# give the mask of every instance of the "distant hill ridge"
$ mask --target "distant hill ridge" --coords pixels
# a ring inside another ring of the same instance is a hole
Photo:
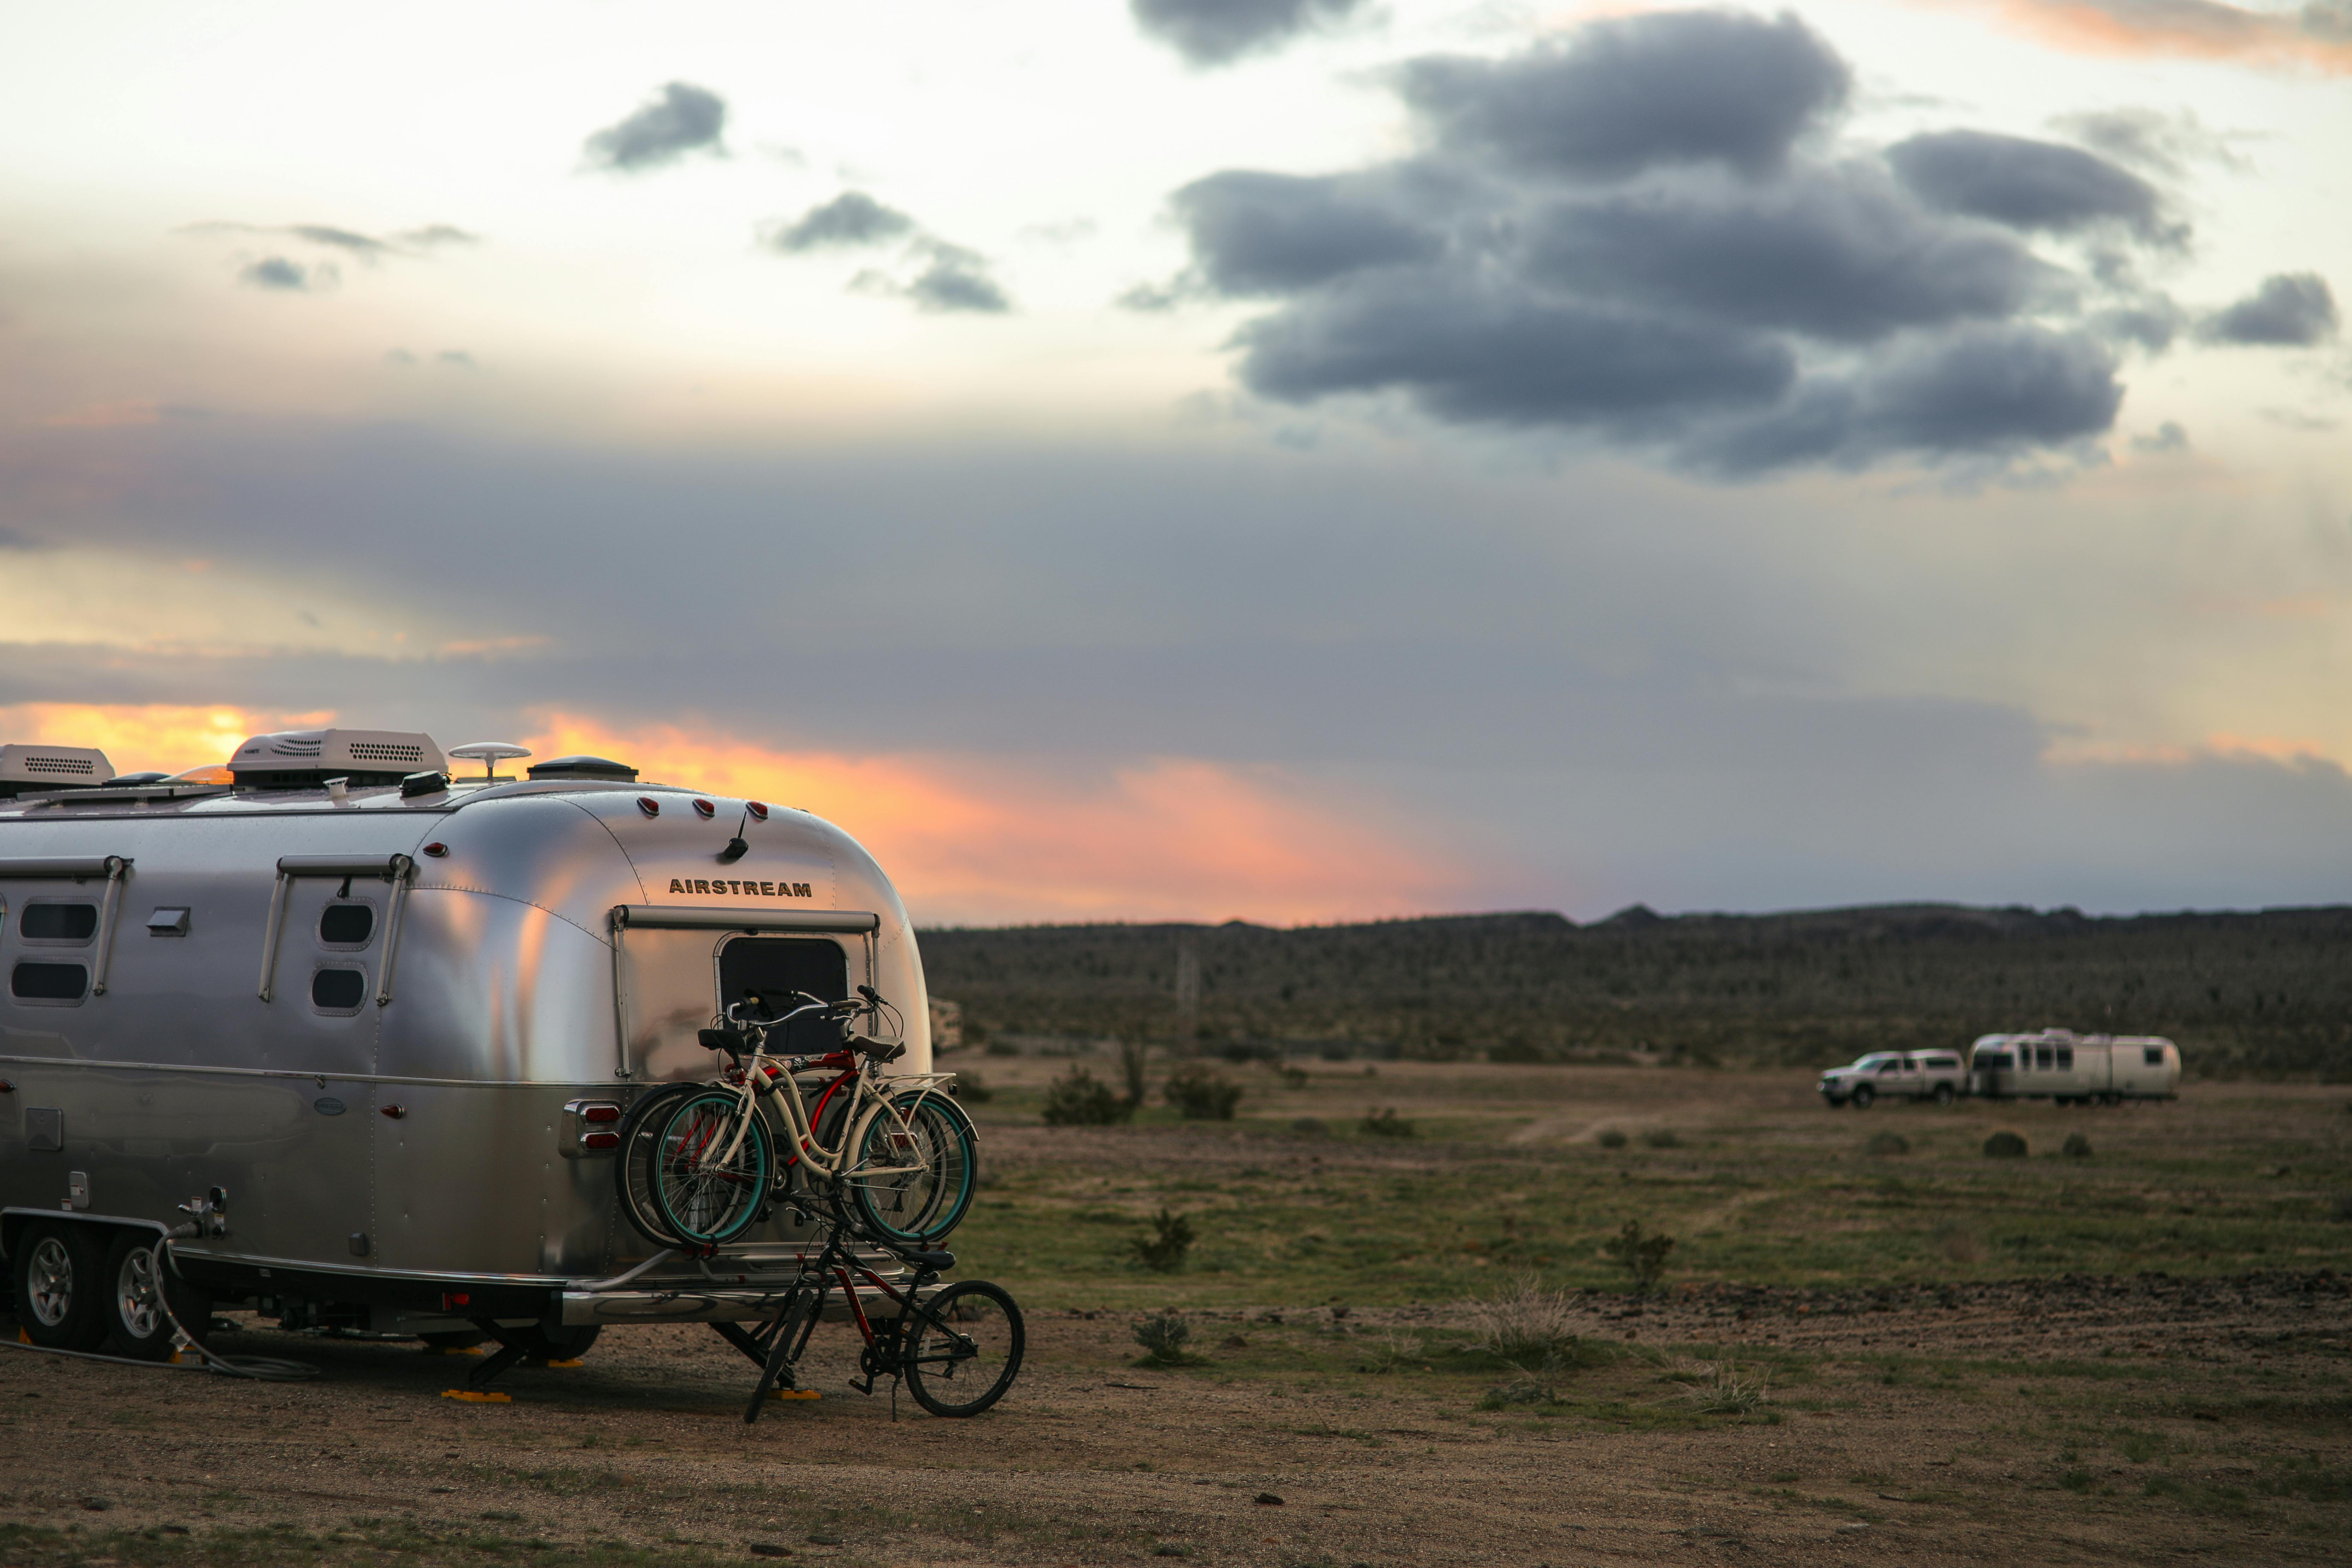
[[[2103,917],[2078,911],[1920,903],[1769,913],[1659,915],[1639,904],[1581,927],[1554,911],[1506,911],[1289,929],[1176,923],[933,929],[920,933],[929,982],[982,1031],[1141,1035],[1219,1041],[1359,1040],[1422,1055],[1570,1059],[1637,1051],[1687,1058],[1810,1063],[1848,1058],[1864,1049],[1950,1046],[1986,1032],[2044,1027],[2168,1034],[2182,1042],[2191,1070],[2352,1077],[2352,906]],[[1198,954],[1201,1004],[1190,1017],[1179,1016],[1174,986],[1181,947]]]

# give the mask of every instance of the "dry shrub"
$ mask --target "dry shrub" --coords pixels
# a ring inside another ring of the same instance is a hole
[[[1909,1152],[1909,1143],[1901,1134],[1888,1131],[1882,1131],[1873,1134],[1863,1147],[1865,1154],[1874,1156],[1900,1156]]]
[[[2069,1133],[2062,1144],[2061,1152],[2063,1156],[2073,1158],[2090,1158],[2093,1153],[2092,1144],[2084,1134],[2077,1131]]]
[[[1602,1244],[1602,1252],[1632,1274],[1637,1293],[1646,1294],[1659,1284],[1664,1271],[1666,1258],[1677,1244],[1673,1237],[1656,1233],[1645,1234],[1639,1221],[1629,1220],[1617,1237]]]
[[[1932,1243],[1946,1258],[1953,1263],[1965,1265],[1976,1263],[1980,1258],[1980,1247],[1975,1236],[1968,1227],[1956,1220],[1948,1219],[1937,1225],[1931,1235]]]
[[[1704,1414],[1748,1415],[1768,1401],[1769,1369],[1744,1371],[1736,1361],[1727,1359],[1712,1364],[1712,1376],[1692,1386],[1687,1393]]]
[[[1596,1142],[1603,1149],[1614,1150],[1625,1148],[1629,1141],[1627,1135],[1623,1131],[1612,1128],[1603,1131],[1597,1135]]]
[[[1393,1373],[1421,1360],[1424,1353],[1424,1345],[1421,1337],[1391,1328],[1364,1345],[1370,1359],[1365,1370],[1377,1373]]]
[[[1568,1291],[1545,1289],[1535,1275],[1520,1275],[1507,1291],[1496,1297],[1470,1300],[1465,1309],[1471,1332],[1470,1348],[1516,1366],[1559,1364],[1571,1355],[1575,1347],[1572,1299]]]
[[[2028,1145],[2021,1136],[2011,1131],[1999,1131],[1988,1137],[1982,1147],[1983,1156],[1990,1158],[2025,1158],[2028,1153]]]

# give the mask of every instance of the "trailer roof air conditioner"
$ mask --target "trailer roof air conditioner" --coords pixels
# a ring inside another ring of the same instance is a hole
[[[328,729],[258,735],[247,740],[234,752],[228,766],[237,786],[246,789],[316,788],[333,777],[347,779],[352,787],[395,784],[412,773],[446,771],[446,756],[430,736],[422,733],[350,729]]]
[[[89,787],[105,784],[115,778],[114,771],[102,751],[88,748],[19,743],[0,745],[0,798],[13,798],[26,791]]]

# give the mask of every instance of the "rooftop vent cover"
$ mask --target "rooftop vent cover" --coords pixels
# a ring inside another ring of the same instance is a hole
[[[114,771],[104,753],[97,749],[35,744],[0,744],[0,798],[12,797],[24,791],[105,784],[115,777]]]
[[[258,735],[243,742],[227,764],[237,786],[247,788],[312,788],[331,778],[347,778],[352,787],[399,784],[405,776],[420,772],[446,772],[447,763],[438,745],[426,734],[364,730],[331,729]]]
[[[637,780],[638,771],[622,763],[591,755],[573,755],[553,759],[530,766],[527,773],[532,780],[578,779],[633,783]]]

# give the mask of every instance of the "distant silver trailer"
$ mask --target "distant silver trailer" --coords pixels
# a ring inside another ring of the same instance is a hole
[[[871,984],[906,1020],[899,1072],[931,1067],[924,978],[901,900],[873,858],[845,832],[800,810],[639,781],[625,765],[581,756],[540,763],[526,779],[450,780],[448,759],[425,735],[332,730],[254,738],[221,771],[123,783],[95,752],[7,752],[0,826],[0,1233],[22,1322],[41,1343],[155,1356],[169,1350],[148,1248],[192,1197],[225,1193],[228,1233],[174,1243],[172,1300],[247,1303],[289,1324],[480,1338],[483,1322],[523,1326],[550,1347],[577,1346],[597,1325],[642,1321],[743,1321],[772,1310],[806,1237],[785,1205],[714,1258],[663,1258],[617,1215],[612,1156],[619,1118],[646,1086],[710,1075],[714,1060],[695,1038],[725,998],[781,988],[836,999]],[[488,762],[516,747],[458,748]]]
[[[2059,1028],[2028,1035],[1988,1035],[1974,1041],[1969,1051],[1969,1089],[1978,1096],[1993,1099],[2047,1098],[2060,1104],[2116,1104],[2127,1100],[2176,1099],[2182,1068],[2179,1047],[2170,1039],[2156,1037],[2079,1036]]]

